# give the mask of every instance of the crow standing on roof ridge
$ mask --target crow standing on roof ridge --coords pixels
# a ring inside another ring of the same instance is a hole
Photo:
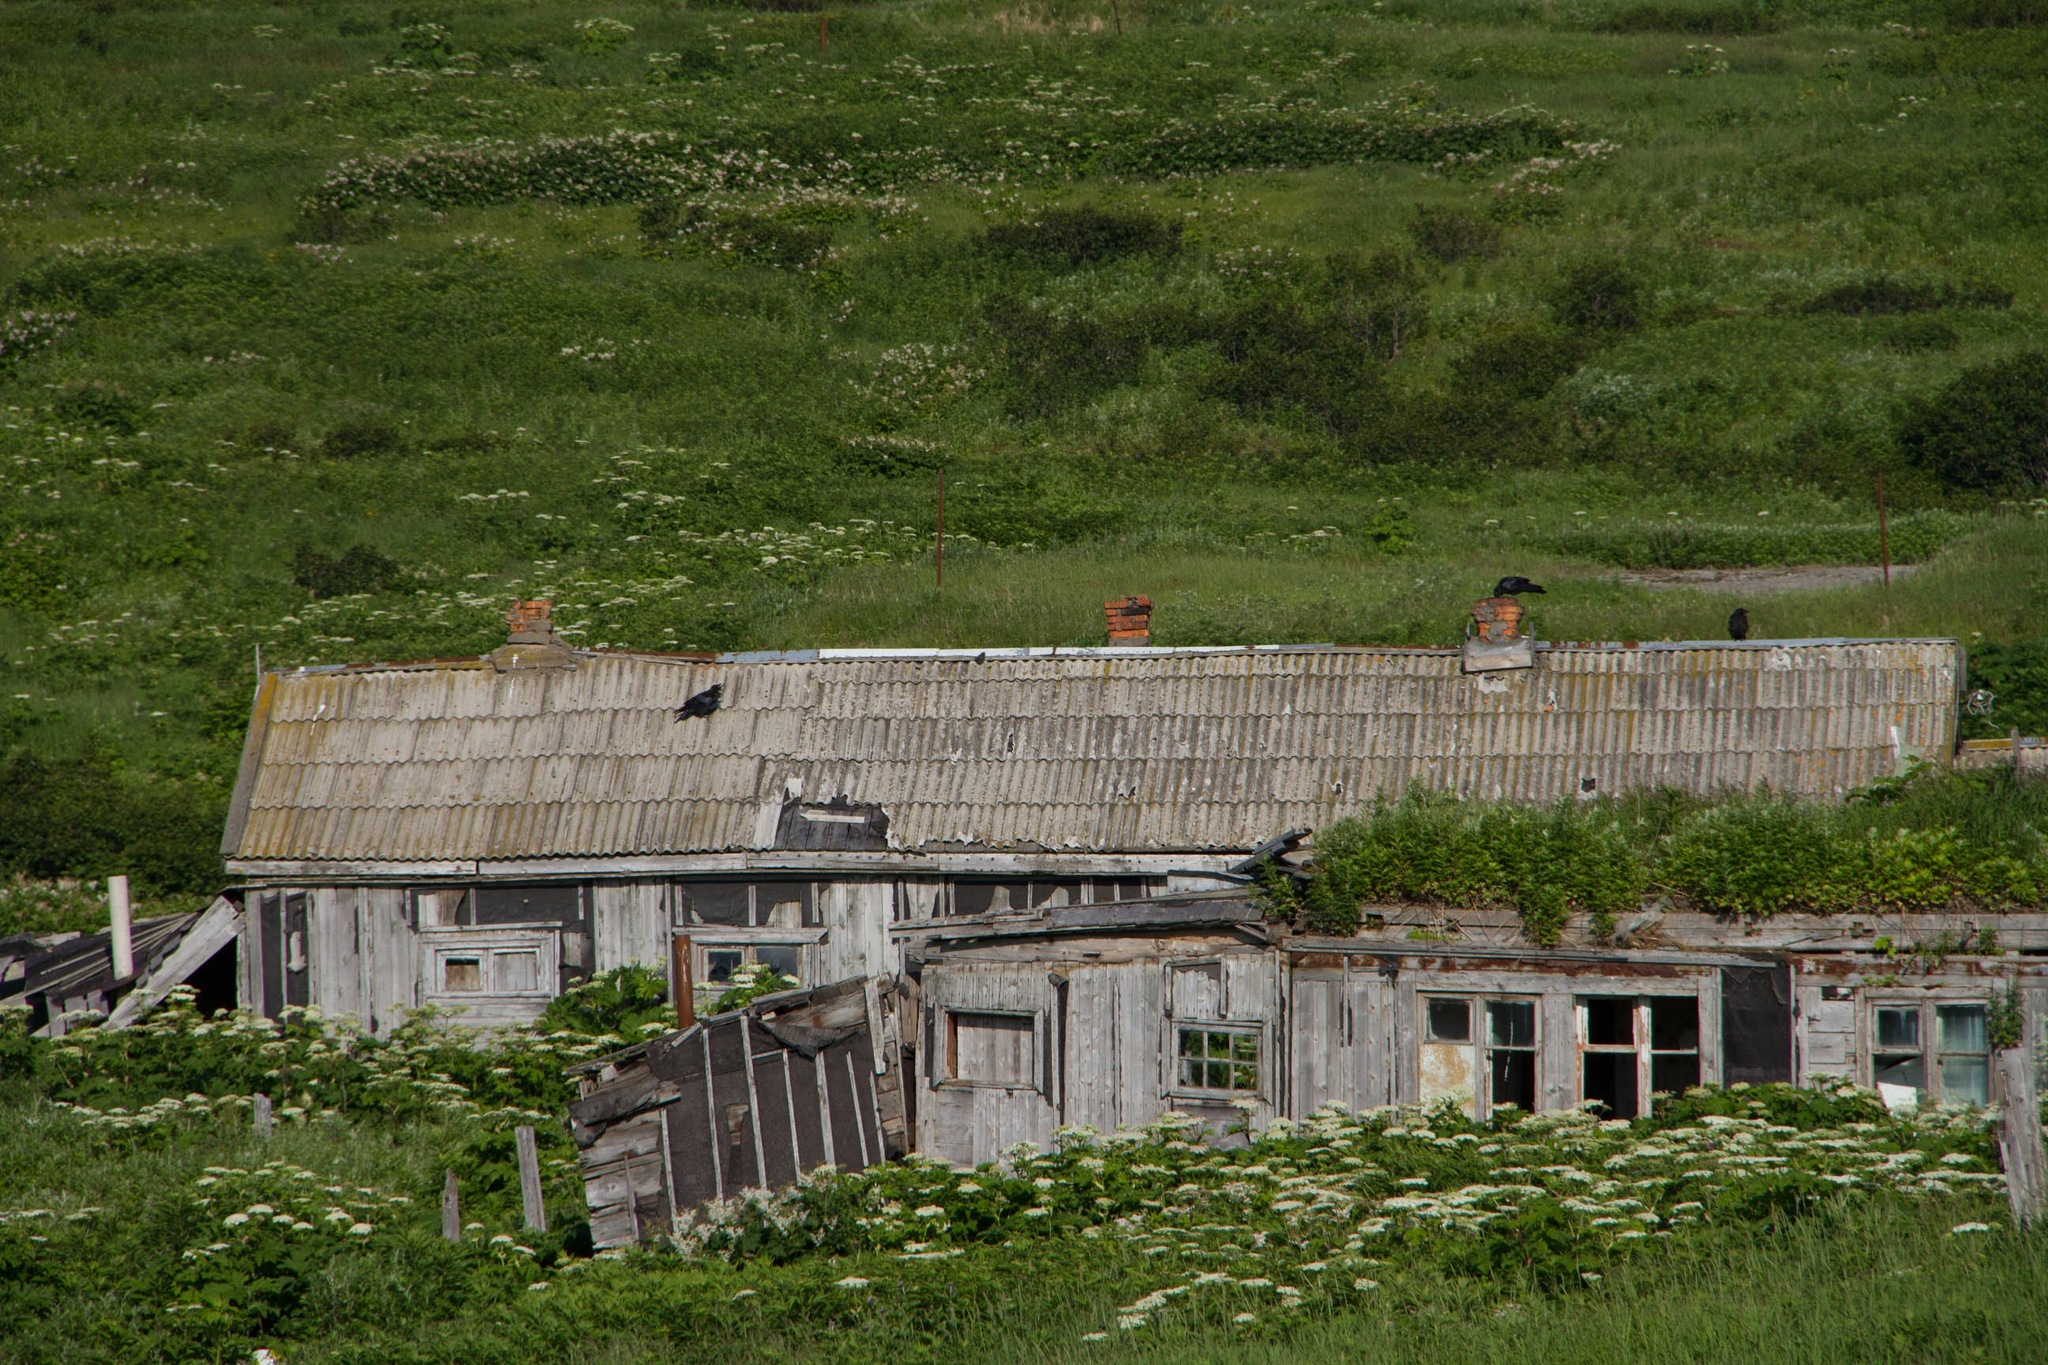
[[[688,718],[708,717],[720,707],[722,699],[722,684],[716,684],[691,696],[675,712],[675,719],[679,721]]]
[[[1546,591],[1543,587],[1520,575],[1512,575],[1501,578],[1496,584],[1493,593],[1495,597],[1513,596],[1527,593],[1542,594]]]
[[[1748,638],[1750,630],[1750,620],[1746,607],[1738,606],[1728,618],[1727,627],[1731,640],[1741,642]]]

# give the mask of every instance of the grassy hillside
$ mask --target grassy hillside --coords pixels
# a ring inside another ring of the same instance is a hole
[[[1860,586],[1749,601],[1760,634],[1939,633],[1987,645],[2008,707],[1984,724],[2034,726],[2048,575],[2041,520],[2048,463],[2046,30],[2004,0],[1703,4],[1216,3],[870,4],[817,13],[656,5],[7,3],[0,15],[0,349],[0,867],[47,877],[131,868],[154,890],[201,891],[260,646],[265,665],[459,654],[494,644],[512,595],[550,595],[575,642],[672,649],[829,644],[1091,643],[1107,595],[1149,591],[1161,642],[1448,640],[1467,600],[1508,570],[1549,581],[1536,629],[1562,639],[1716,636],[1732,600],[1626,580],[1625,570],[1876,560],[1875,476],[1885,475],[1895,558],[1927,564],[1887,593]],[[947,583],[937,591],[928,562],[938,469],[947,476]]]

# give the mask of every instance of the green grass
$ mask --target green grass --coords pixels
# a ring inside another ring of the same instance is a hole
[[[1749,604],[1763,634],[1948,634],[2011,645],[2039,639],[2046,594],[2035,488],[1998,500],[1943,488],[1897,444],[1903,414],[1965,370],[2043,345],[2042,30],[1972,27],[1919,0],[1722,10],[1289,2],[1255,12],[1186,5],[886,3],[831,16],[825,55],[811,14],[559,3],[396,12],[377,4],[77,7],[41,0],[0,9],[0,307],[16,332],[0,359],[0,746],[54,759],[116,754],[118,793],[212,817],[232,772],[258,647],[267,665],[445,655],[487,648],[514,593],[552,593],[573,641],[646,648],[1091,642],[1106,596],[1151,592],[1163,642],[1447,641],[1467,600],[1504,571],[1551,582],[1536,625],[1554,638],[1714,637],[1725,599],[1618,584],[1622,568],[1875,560],[1874,475],[1885,474],[1900,559],[1931,562],[1891,590],[1787,595]],[[1043,208],[1080,204],[1124,214],[1147,246],[1074,262],[1015,246]],[[937,468],[948,470],[949,583],[939,597],[927,572]],[[304,566],[361,548],[384,557],[355,599]],[[46,877],[119,871],[114,847],[5,863]],[[1599,327],[1570,282],[1620,280],[1631,326]],[[606,15],[632,26],[611,51],[591,51],[574,24]],[[1419,209],[1464,216],[1465,242],[1416,235]],[[1699,41],[1725,48],[1726,73],[1672,76]],[[203,893],[205,873],[164,869],[147,888]]]

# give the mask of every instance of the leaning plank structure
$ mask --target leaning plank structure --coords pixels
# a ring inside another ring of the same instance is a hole
[[[822,1165],[857,1171],[907,1151],[901,1059],[895,1040],[893,983],[885,978],[855,980],[760,998],[741,1010],[708,1018],[692,1027],[575,1069],[583,1095],[570,1106],[572,1133],[579,1147],[596,1246],[610,1248],[667,1231],[675,1215],[748,1190],[786,1186]]]

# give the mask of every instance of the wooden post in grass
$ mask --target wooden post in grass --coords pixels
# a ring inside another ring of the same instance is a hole
[[[828,16],[821,14],[819,21],[819,44],[821,57],[828,54],[828,38],[827,34]]]
[[[1884,587],[1888,594],[1890,582],[1890,563],[1888,541],[1888,522],[1882,482],[1882,475],[1880,471],[1876,476],[1876,495],[1881,561]]]
[[[255,1136],[259,1139],[267,1141],[272,1135],[274,1126],[273,1103],[267,1094],[258,1093],[252,1096],[252,1125]]]
[[[2007,1177],[2009,1200],[2015,1222],[2022,1225],[2036,1224],[2048,1215],[2048,1154],[2044,1149],[2033,1067],[2028,1049],[2023,1045],[2000,1049],[1993,1055],[2000,1083],[2000,1116],[1998,1138],[2002,1164]]]
[[[460,1242],[462,1233],[458,1181],[455,1171],[449,1170],[445,1172],[442,1206],[442,1234],[445,1240],[452,1242]]]
[[[937,505],[936,528],[935,577],[937,590],[943,590],[944,501],[945,493],[945,470],[941,466],[937,472]]]
[[[547,1227],[541,1180],[538,1164],[535,1130],[530,1125],[520,1125],[515,1130],[517,1157],[523,1206],[522,1219],[524,1227],[544,1233]]]

